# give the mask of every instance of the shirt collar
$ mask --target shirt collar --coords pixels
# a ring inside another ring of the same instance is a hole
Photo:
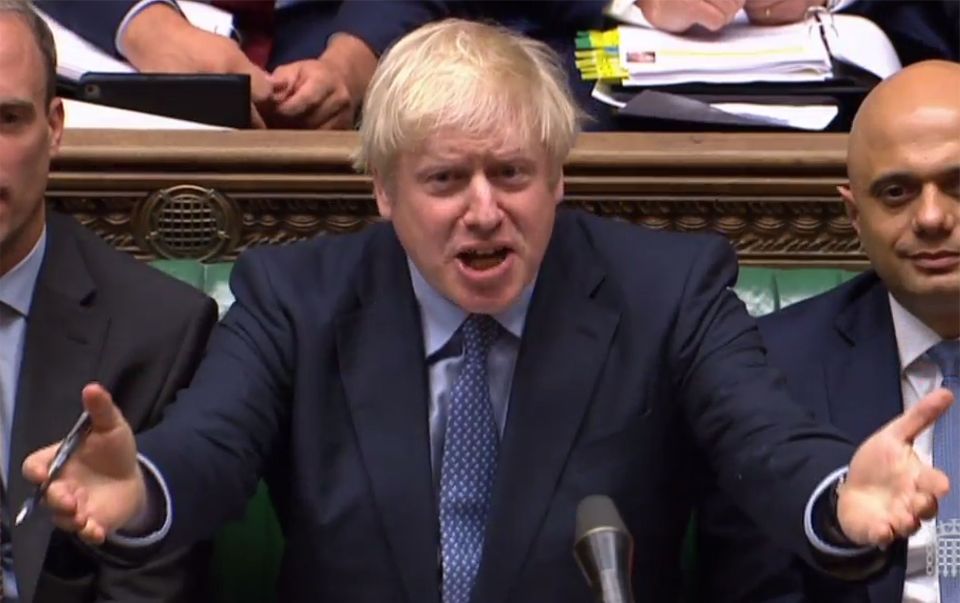
[[[29,310],[34,292],[35,286],[45,253],[46,241],[46,227],[43,231],[31,251],[21,261],[5,274],[0,277],[0,303],[5,304],[24,317],[28,316]]]
[[[933,346],[941,342],[942,338],[932,329],[901,305],[892,294],[888,294],[895,335],[897,343],[900,361],[901,374],[916,361],[923,356]]]
[[[426,357],[430,356],[442,348],[451,338],[467,317],[467,312],[446,298],[430,285],[408,257],[408,263],[415,296],[420,306],[422,315]],[[534,287],[532,282],[523,291],[518,300],[502,312],[493,315],[494,319],[507,331],[519,339],[523,330],[527,312]]]

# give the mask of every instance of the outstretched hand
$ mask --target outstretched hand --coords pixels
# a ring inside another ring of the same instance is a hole
[[[938,389],[921,399],[919,403],[886,425],[862,444],[853,457],[846,482],[839,489],[838,514],[839,525],[847,538],[860,545],[885,547],[897,538],[907,538],[919,529],[921,521],[936,516],[939,499],[946,495],[950,486],[947,475],[920,460],[913,449],[913,440],[940,417],[954,400],[952,395],[947,389]]]
[[[84,541],[94,544],[101,544],[108,534],[126,524],[146,507],[146,486],[137,459],[136,445],[131,428],[115,405],[109,392],[97,383],[87,384],[82,393],[82,401],[91,418],[91,430],[75,454],[64,467],[58,478],[51,482],[43,501],[51,510],[55,525],[63,530],[76,533]],[[58,444],[53,444],[28,455],[21,468],[26,479],[35,484],[40,484],[47,478],[50,465],[55,455]]]

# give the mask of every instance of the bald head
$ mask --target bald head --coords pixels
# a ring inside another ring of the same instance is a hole
[[[924,61],[907,67],[877,85],[865,99],[854,120],[848,141],[848,175],[854,188],[867,176],[874,153],[892,144],[904,144],[923,136],[932,128],[946,127],[960,136],[960,64],[946,61]]]
[[[960,170],[960,65],[941,61],[929,61],[910,66],[877,86],[864,101],[856,117],[849,137],[848,158],[849,186],[839,187],[848,213],[871,264],[888,289],[904,308],[944,338],[951,339],[960,336]]]

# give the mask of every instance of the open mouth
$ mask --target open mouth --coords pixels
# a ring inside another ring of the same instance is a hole
[[[505,261],[511,251],[505,247],[500,248],[485,250],[469,250],[458,253],[457,257],[463,265],[472,270],[480,271],[484,271],[492,269],[498,266]]]

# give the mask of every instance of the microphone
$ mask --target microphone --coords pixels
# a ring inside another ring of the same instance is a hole
[[[633,541],[611,499],[600,494],[583,498],[577,508],[574,554],[578,564],[595,595],[597,603],[635,603],[630,580],[630,570],[633,560]]]

